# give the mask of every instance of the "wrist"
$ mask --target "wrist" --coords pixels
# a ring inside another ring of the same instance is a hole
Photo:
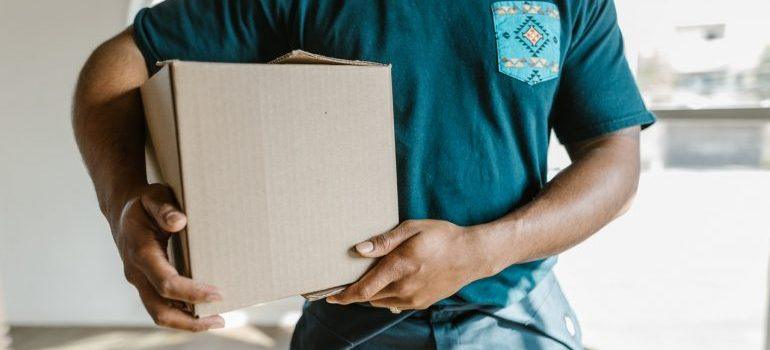
[[[516,242],[520,232],[521,221],[515,220],[497,221],[468,227],[469,233],[479,260],[478,265],[483,275],[482,278],[494,276],[510,266],[517,263],[519,254],[516,249],[520,246]]]
[[[493,276],[503,270],[498,266],[500,265],[497,261],[497,254],[492,251],[495,249],[495,244],[490,237],[490,229],[486,224],[471,226],[465,228],[468,244],[474,260],[472,263],[474,274],[474,280],[482,279]]]

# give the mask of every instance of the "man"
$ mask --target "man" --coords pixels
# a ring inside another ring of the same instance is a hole
[[[204,302],[227,298],[213,287],[180,276],[168,263],[164,251],[168,236],[183,229],[187,221],[166,187],[145,183],[143,113],[138,87],[159,69],[154,62],[169,59],[236,62],[265,62],[296,48],[328,56],[392,63],[401,225],[356,246],[361,255],[381,258],[373,269],[341,294],[306,305],[291,342],[294,349],[364,348],[368,349],[449,348],[580,349],[580,328],[551,271],[557,254],[581,242],[623,212],[636,190],[639,174],[639,129],[655,121],[642,102],[622,52],[622,41],[611,0],[506,1],[217,0],[167,1],[137,14],[134,25],[96,49],[82,71],[75,99],[73,128],[125,266],[126,278],[136,287],[147,310],[159,326],[198,331],[224,326],[220,316],[195,319],[178,308],[179,301]],[[547,184],[546,160],[551,129],[567,148],[573,163]]]

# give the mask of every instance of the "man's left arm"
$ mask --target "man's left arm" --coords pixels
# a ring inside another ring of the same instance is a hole
[[[583,241],[625,211],[636,191],[640,171],[639,140],[640,126],[634,126],[583,141],[566,144],[573,163],[551,180],[533,201],[495,221],[475,226],[462,227],[441,220],[408,220],[392,230],[355,246],[362,256],[383,258],[357,282],[338,295],[327,298],[329,302],[343,304],[358,302],[370,302],[373,306],[389,307],[393,306],[403,309],[423,309],[455,293],[464,286],[476,280],[494,275],[511,265],[536,260],[558,254]]]

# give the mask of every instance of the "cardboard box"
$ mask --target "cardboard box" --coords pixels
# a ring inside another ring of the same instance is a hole
[[[195,315],[204,316],[233,310],[247,306],[352,283],[368,269],[373,261],[359,256],[352,250],[353,245],[398,224],[396,167],[390,65],[330,58],[299,51],[295,51],[272,62],[281,64],[246,64],[169,61],[141,88],[149,134],[148,179],[168,183],[188,217],[188,229],[180,234],[171,256],[184,275],[220,288],[225,301],[191,306]]]

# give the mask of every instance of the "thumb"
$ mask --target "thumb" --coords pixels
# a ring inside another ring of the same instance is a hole
[[[163,231],[171,233],[182,231],[187,223],[187,217],[178,209],[174,195],[170,188],[166,186],[158,184],[151,184],[141,198],[141,202],[145,209]]]
[[[419,221],[412,220],[408,220],[403,222],[395,228],[387,232],[373,237],[368,240],[358,243],[355,247],[357,252],[364,257],[380,257],[386,255],[395,249],[401,244],[413,236],[419,233]]]

